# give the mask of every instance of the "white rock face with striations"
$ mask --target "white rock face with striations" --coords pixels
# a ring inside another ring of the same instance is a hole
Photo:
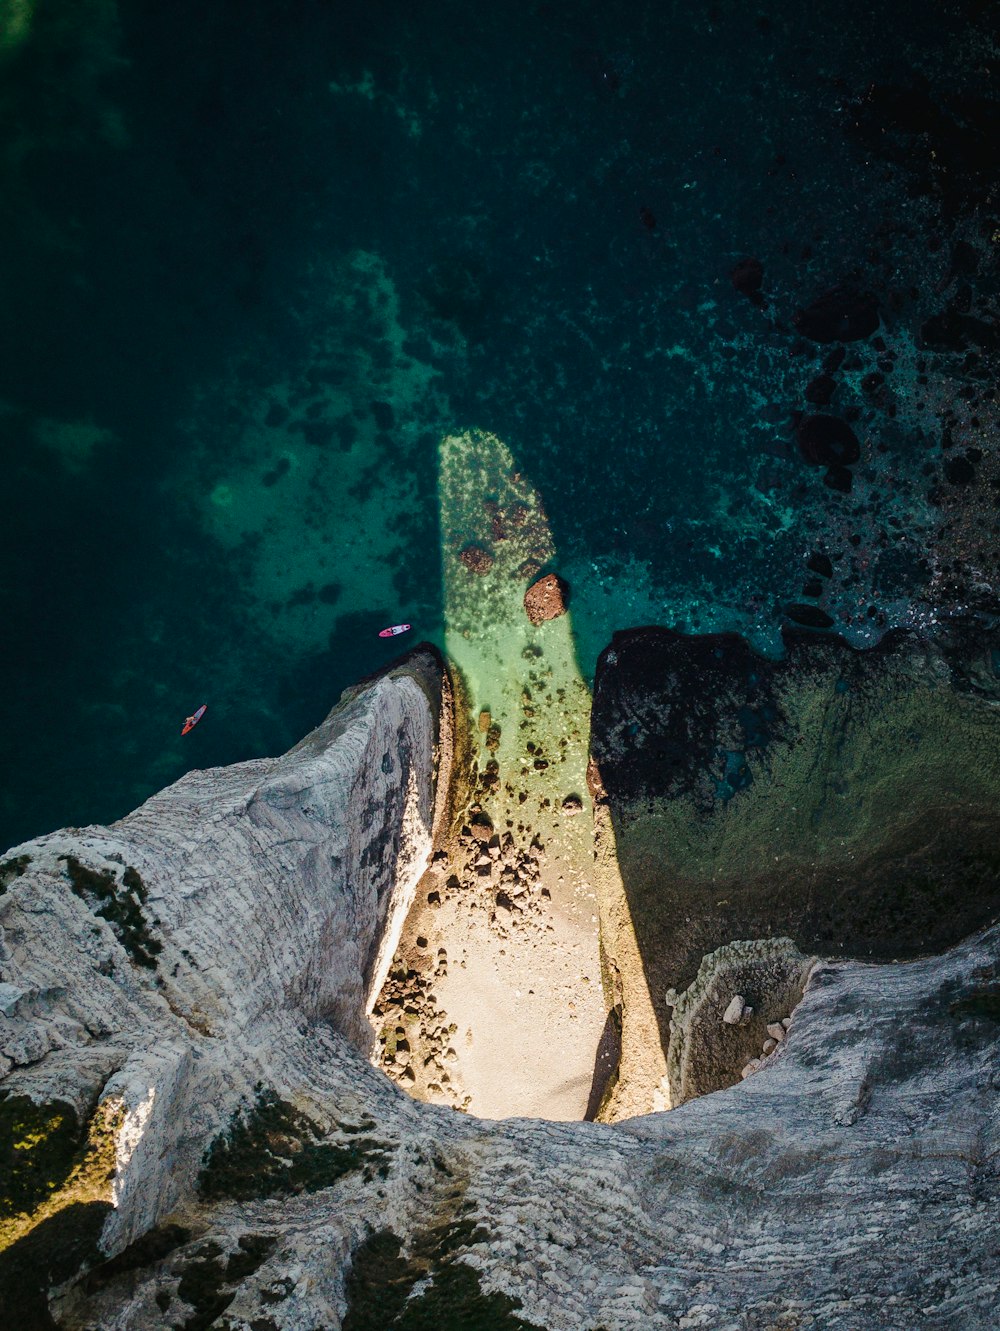
[[[381,983],[377,964],[391,900],[411,895],[430,853],[434,804],[433,781],[440,671],[427,655],[346,699],[325,722],[285,756],[189,774],[112,827],[62,831],[15,848],[5,862],[29,859],[0,902],[6,1000],[0,1027],[2,1088],[41,1101],[66,1100],[82,1111],[99,1097],[119,1099],[124,1107],[112,1212],[103,1239],[111,1250],[120,1249],[150,1227],[189,1192],[205,1145],[257,1082],[283,1083],[290,1050],[314,1027],[337,1032],[365,1053],[373,1036],[364,1013],[370,989]],[[124,927],[100,916],[109,899],[126,902]],[[134,962],[151,948],[159,948],[152,965]],[[130,872],[138,875],[140,887],[129,892]]]
[[[817,963],[780,1047],[748,1081],[667,1112],[613,1126],[524,1120],[484,1121],[408,1099],[366,1061],[365,1002],[391,890],[406,890],[431,844],[435,667],[424,657],[367,686],[284,758],[189,776],[113,828],[60,833],[18,848],[4,862],[2,987],[4,1092],[48,1104],[113,1104],[114,1157],[97,1248],[81,1249],[68,1269],[43,1249],[52,1207],[0,1256],[3,1305],[11,1325],[134,1331],[156,1328],[297,1331],[460,1325],[552,1331],[825,1328],[995,1329],[1000,1280],[996,1227],[1000,1133],[1000,929],[987,932],[942,957],[895,966]],[[77,868],[77,896],[64,855],[121,883],[131,867],[145,886],[146,945],[161,943],[156,969],[135,961],[119,939],[143,947],[134,915],[114,926],[94,915],[101,902]]]

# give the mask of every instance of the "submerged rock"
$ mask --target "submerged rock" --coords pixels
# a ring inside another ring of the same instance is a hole
[[[801,603],[789,603],[785,608],[786,615],[796,623],[808,628],[825,629],[832,627],[835,621],[829,614],[817,606]]]
[[[808,306],[794,314],[793,323],[798,332],[814,341],[823,343],[856,341],[872,335],[878,329],[880,320],[876,298],[871,294],[856,291],[846,286],[837,286],[817,298]]]
[[[739,293],[745,296],[757,305],[763,304],[764,299],[761,293],[763,278],[763,266],[760,260],[753,257],[741,259],[732,270],[730,276],[733,287]]]
[[[804,394],[806,401],[813,405],[820,406],[825,406],[829,404],[837,388],[836,382],[829,374],[821,374],[812,380],[807,386]]]
[[[460,551],[459,557],[463,565],[472,573],[484,576],[493,567],[494,557],[481,545],[470,543]]]
[[[860,444],[854,432],[846,422],[834,416],[823,414],[804,416],[797,425],[796,436],[801,456],[812,466],[845,467],[857,462],[861,455]]]

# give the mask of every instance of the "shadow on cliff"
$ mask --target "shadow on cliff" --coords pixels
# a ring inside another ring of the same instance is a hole
[[[664,992],[690,984],[704,955],[732,940],[789,935],[805,953],[888,961],[941,952],[1000,913],[1000,855],[996,843],[996,811],[1000,789],[1000,716],[994,706],[1000,687],[992,668],[991,641],[970,639],[943,652],[903,632],[890,633],[875,648],[858,652],[837,636],[786,630],[784,660],[763,660],[737,635],[684,636],[665,629],[643,628],[617,634],[598,662],[592,717],[592,792],[610,811],[625,894],[664,1049],[671,1013]]]
[[[57,1325],[50,1314],[46,1291],[71,1279],[84,1263],[103,1259],[97,1242],[112,1206],[109,1202],[95,1202],[71,1204],[48,1218],[0,1254],[0,1303],[4,1316],[4,1325],[22,1331],[56,1331]]]

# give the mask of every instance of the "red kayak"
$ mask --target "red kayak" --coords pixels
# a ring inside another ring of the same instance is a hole
[[[207,709],[207,704],[203,704],[191,715],[186,718],[181,733],[182,736],[188,734],[201,719],[204,715]]]
[[[401,624],[386,628],[380,631],[378,636],[385,638],[397,636],[410,630],[411,624]]]

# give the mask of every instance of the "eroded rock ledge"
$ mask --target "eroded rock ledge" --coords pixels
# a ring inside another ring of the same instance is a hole
[[[990,929],[942,956],[902,964],[817,963],[779,1048],[748,1081],[675,1110],[614,1126],[515,1120],[489,1122],[409,1100],[368,1063],[364,1013],[388,892],[421,868],[430,845],[438,665],[423,655],[358,690],[315,732],[283,758],[190,775],[114,827],[63,832],[14,849],[0,867],[4,1078],[0,1120],[23,1154],[2,1199],[4,1223],[22,1230],[0,1259],[0,1302],[16,1326],[113,1331],[217,1327],[230,1331],[478,1325],[505,1328],[761,1331],[773,1327],[992,1328],[1000,1278],[993,1223],[998,1187],[1000,930]]]

